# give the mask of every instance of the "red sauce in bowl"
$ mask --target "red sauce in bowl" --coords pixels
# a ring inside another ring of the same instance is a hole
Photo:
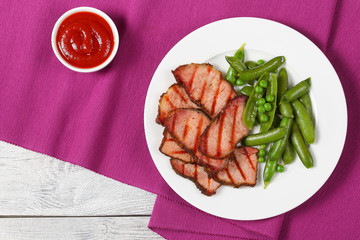
[[[58,50],[65,61],[74,66],[80,68],[92,68],[100,65],[108,59],[114,47],[114,40],[113,33],[110,26],[104,18],[94,13],[88,12],[78,12],[69,16],[61,23],[57,32],[56,41]]]

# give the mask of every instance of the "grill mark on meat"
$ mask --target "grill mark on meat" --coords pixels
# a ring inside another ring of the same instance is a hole
[[[253,164],[247,151],[245,147],[244,149],[244,152],[252,169],[255,171],[255,168]]]
[[[202,87],[201,95],[200,96],[200,100],[201,102],[201,98],[202,100],[205,92],[205,89],[207,84],[204,80]]]
[[[171,108],[174,109],[176,108],[169,98],[168,96],[164,96],[166,101],[170,104]]]
[[[172,154],[186,154],[188,153],[184,150],[180,150],[182,151],[174,151],[170,153]]]
[[[221,149],[222,137],[223,126],[226,115],[226,112],[223,113],[223,118],[221,119],[220,126],[218,134],[217,150],[216,156],[214,157],[218,157],[220,154]]]
[[[235,160],[234,162],[242,177],[246,182],[246,177],[238,162],[238,161]]]
[[[203,124],[203,119],[200,119],[199,123],[196,129],[197,129],[195,144],[194,151],[195,155],[198,151],[198,144],[201,133],[201,129]]]
[[[230,174],[228,169],[225,169],[225,171],[232,184],[234,184],[234,180],[231,174]]]
[[[176,141],[172,138],[170,139],[166,139],[167,142],[172,142]]]
[[[194,68],[194,70],[189,83],[189,88],[192,89],[193,83],[196,73],[198,69],[198,65],[197,64]]]
[[[235,111],[232,124],[232,130],[230,140],[230,145],[233,145],[235,141],[235,136],[236,122],[236,118],[239,106],[237,106],[235,110]]]
[[[173,89],[183,102],[187,102],[187,101],[183,95],[179,92],[178,88],[175,88]]]
[[[185,139],[187,135],[189,126],[187,125],[189,124],[188,121],[188,119],[185,125],[183,134],[182,138]]]
[[[220,91],[220,86],[222,81],[219,81],[216,91],[214,98],[214,100],[212,104],[211,113],[212,117],[214,115],[216,103],[217,103],[217,99]]]

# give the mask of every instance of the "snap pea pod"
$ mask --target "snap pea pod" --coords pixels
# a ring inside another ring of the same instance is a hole
[[[240,93],[249,97],[251,94],[253,90],[253,87],[251,86],[245,86],[239,90],[239,94]]]
[[[247,68],[243,62],[243,61],[240,60],[235,57],[229,56],[225,56],[226,61],[227,61],[234,70],[238,73],[243,71],[247,69]]]
[[[313,116],[312,104],[311,99],[309,93],[307,93],[303,95],[298,99],[302,102],[306,109],[310,117],[311,118],[315,128],[315,120]]]
[[[247,67],[248,68],[250,69],[255,67],[258,66],[256,62],[252,61],[246,61],[245,64]]]
[[[291,102],[300,97],[304,94],[308,92],[311,86],[311,78],[307,78],[299,83],[293,87],[287,90],[283,95],[281,99],[281,102]]]
[[[271,143],[272,142],[274,142],[284,137],[287,131],[287,129],[282,127],[278,127],[276,128],[275,128],[266,132],[250,135],[243,139],[243,145],[248,146],[253,146]]]
[[[236,79],[236,75],[234,74],[236,74],[235,70],[231,67],[229,67],[227,72],[226,75],[226,80],[232,84],[233,85],[235,85]]]
[[[296,155],[295,150],[290,140],[289,138],[286,144],[282,157],[282,161],[283,159],[284,164],[289,164],[295,159]]]
[[[277,99],[279,103],[281,99],[281,98],[286,91],[287,91],[288,87],[288,75],[286,69],[287,68],[281,68],[278,74],[278,94]]]
[[[277,57],[276,57],[261,65],[253,68],[251,69],[243,70],[238,72],[239,78],[246,82],[249,82],[258,78],[264,73],[267,72],[272,72],[281,66],[285,61],[285,57],[281,56]]]
[[[276,168],[278,164],[278,160],[273,160],[267,159],[266,162],[263,174],[264,186],[265,189],[268,185],[276,170]]]
[[[251,130],[255,122],[257,114],[257,107],[256,103],[258,99],[259,99],[263,96],[263,92],[261,93],[255,91],[256,86],[258,86],[261,80],[265,80],[267,81],[270,75],[269,73],[265,72],[259,79],[256,84],[253,90],[250,95],[245,107],[243,115],[243,121],[246,127],[250,129]]]
[[[279,103],[284,93],[287,91],[288,87],[288,75],[286,69],[287,68],[281,68],[278,74],[278,97],[277,99]],[[291,106],[290,103],[282,103],[280,104],[279,105],[279,110],[282,115],[288,118],[293,118],[293,111]]]
[[[269,95],[273,95],[274,97],[274,101],[270,103],[272,108],[270,109],[272,110],[268,112],[269,119],[267,122],[263,123],[260,124],[260,132],[265,132],[269,130],[272,125],[274,118],[276,110],[277,104],[277,92],[278,88],[276,75],[275,74],[271,74],[269,81],[269,82],[266,95],[269,96]]]
[[[245,58],[245,52],[244,48],[245,46],[245,42],[236,52],[234,55],[234,57],[238,59],[243,62]]]
[[[314,127],[311,119],[304,105],[298,100],[294,100],[291,104],[294,110],[295,116],[295,118],[298,124],[302,134],[305,140],[308,144],[310,144],[314,143],[315,135]]]
[[[299,157],[303,164],[306,168],[310,168],[313,167],[313,159],[311,154],[306,143],[305,142],[298,126],[295,121],[292,126],[291,141]]]
[[[276,160],[280,159],[281,155],[282,155],[288,140],[291,132],[293,121],[293,119],[284,117],[281,121],[280,123],[280,127],[284,127],[286,129],[286,133],[284,137],[276,141],[272,146],[269,151],[268,155],[268,159],[271,160]]]

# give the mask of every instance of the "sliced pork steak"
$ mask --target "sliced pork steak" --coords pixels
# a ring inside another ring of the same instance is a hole
[[[178,174],[193,181],[203,194],[210,196],[216,193],[216,191],[221,185],[221,184],[210,177],[203,167],[197,164],[187,163],[184,162],[176,159],[172,159],[170,160],[173,170]]]
[[[205,155],[212,158],[222,158],[226,157],[233,152],[238,142],[244,137],[248,135],[249,129],[244,125],[243,120],[243,113],[245,108],[246,102],[246,96],[238,96],[229,102],[222,112],[218,115],[206,129],[200,137],[199,144],[199,150]]]
[[[195,160],[187,151],[180,147],[171,135],[165,130],[164,132],[164,136],[160,148],[159,148],[162,153],[169,157],[181,160],[185,162],[196,162],[196,158]]]
[[[223,184],[227,185],[231,185],[235,187],[239,187],[242,185],[253,186],[256,184],[257,174],[257,167],[258,161],[257,154],[258,150],[256,148],[246,147],[242,147],[240,148],[236,148],[234,152],[235,160],[230,162],[227,168],[223,170],[216,174],[215,179]]]
[[[173,71],[172,72],[177,82],[182,86],[183,86],[191,99],[194,102],[198,105],[211,117],[216,116],[225,106],[231,99],[237,96],[237,94],[232,87],[230,83],[222,78],[221,72],[215,69],[212,65],[208,64],[193,64],[184,65],[180,66]]]
[[[210,167],[215,174],[227,166],[229,160],[228,158],[222,159],[216,159],[210,158],[204,155],[198,151],[198,144],[200,136],[206,128],[211,122],[209,118],[200,110],[192,109],[178,109],[171,112],[166,120],[164,125],[166,129],[181,147],[189,152],[193,157],[197,159],[197,163],[201,165]]]
[[[162,94],[159,101],[158,112],[157,119],[156,117],[156,122],[159,124],[164,125],[165,121],[166,118],[169,112],[178,108],[198,108],[198,106],[191,101],[186,92],[185,89],[177,84],[173,84],[167,91],[166,93]]]

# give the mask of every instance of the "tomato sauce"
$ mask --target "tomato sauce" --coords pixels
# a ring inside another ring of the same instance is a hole
[[[95,13],[87,12],[78,12],[67,17],[60,25],[58,30],[56,39],[57,43],[57,47],[64,60],[75,67],[82,68],[91,68],[99,65],[106,61],[111,54],[114,47],[114,40],[113,33],[110,26],[105,19]]]

